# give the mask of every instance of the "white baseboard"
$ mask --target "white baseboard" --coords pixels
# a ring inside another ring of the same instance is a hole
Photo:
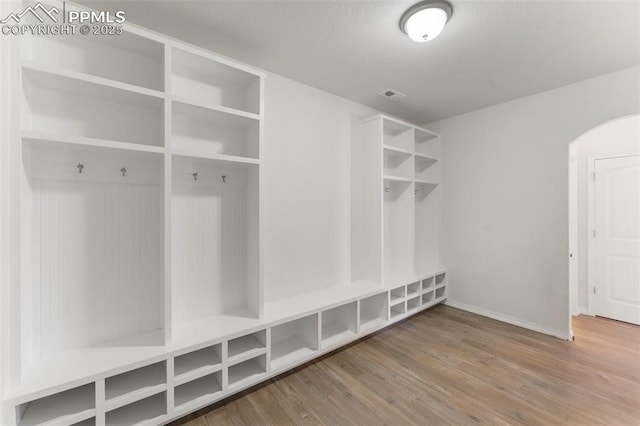
[[[573,340],[569,333],[563,331],[546,328],[534,323],[529,322],[524,320],[488,310],[449,299],[446,299],[445,305],[487,317],[503,322],[558,338],[564,340]]]

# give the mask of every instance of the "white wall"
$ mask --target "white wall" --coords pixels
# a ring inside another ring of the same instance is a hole
[[[350,154],[352,133],[358,133],[360,121],[377,113],[371,109],[300,83],[269,73],[265,86],[265,118],[263,187],[263,257],[265,302],[322,288],[350,282]]]
[[[610,122],[591,130],[577,138],[574,142],[576,158],[577,184],[577,265],[578,269],[577,278],[577,301],[579,313],[587,313],[588,287],[588,242],[589,238],[588,219],[588,180],[589,160],[597,157],[602,158],[634,154],[640,154],[640,116],[627,117]]]
[[[568,144],[586,131],[608,120],[640,112],[640,67],[635,67],[448,119],[426,126],[443,134],[443,204],[442,259],[449,270],[450,300],[460,306],[562,337],[568,337],[570,333],[568,267]]]

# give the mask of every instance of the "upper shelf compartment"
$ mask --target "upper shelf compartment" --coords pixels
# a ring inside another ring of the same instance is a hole
[[[425,161],[440,159],[440,144],[438,134],[422,129],[416,128],[415,133],[415,151],[418,155],[423,157]]]
[[[414,149],[414,128],[403,123],[385,118],[383,121],[384,146],[390,148],[396,148],[401,151],[412,152]]]
[[[195,104],[204,107],[244,115],[243,113],[260,115],[260,76],[174,47],[172,51],[172,70],[171,85],[173,98],[182,102]]]
[[[25,36],[22,55],[24,59],[50,69],[56,69],[76,72],[142,87],[158,91],[164,91],[164,46],[160,43],[129,32],[125,32],[119,35],[99,35],[39,36]]]

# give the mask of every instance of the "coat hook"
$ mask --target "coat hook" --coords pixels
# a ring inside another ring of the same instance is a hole
[[[197,181],[198,177],[198,173],[196,171],[195,173],[194,171],[193,176],[194,181]]]
[[[78,163],[77,167],[78,169],[79,174],[81,174],[84,167],[85,166],[81,163]]]
[[[221,176],[223,184],[224,183],[226,183],[227,176],[226,174]]]
[[[123,166],[120,170],[121,172],[123,177],[127,176],[126,175],[127,169],[124,167]]]
[[[385,193],[389,193],[391,190],[391,188],[390,187],[386,187],[384,188],[385,192]]]
[[[416,195],[420,192],[419,189],[414,189],[414,195]]]

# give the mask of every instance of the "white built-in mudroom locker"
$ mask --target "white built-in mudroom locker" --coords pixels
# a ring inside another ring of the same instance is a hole
[[[316,284],[312,279],[300,287],[280,286],[272,279],[265,298],[264,202],[278,193],[265,190],[263,169],[269,166],[269,144],[264,143],[264,127],[271,117],[265,107],[265,72],[128,23],[117,37],[4,37],[5,66],[12,93],[7,133],[11,144],[10,197],[12,205],[10,303],[3,314],[9,341],[2,359],[5,375],[2,425],[103,425],[164,424],[214,403],[444,301],[448,294],[446,269],[439,259],[440,200],[442,194],[439,134],[385,115],[365,113],[347,123],[351,133],[349,176],[340,184],[350,198],[350,226],[340,231],[350,243],[350,278]],[[300,218],[312,229],[319,217]],[[309,210],[323,215],[321,200]],[[296,266],[281,258],[282,269]],[[290,197],[289,203],[309,202]]]

